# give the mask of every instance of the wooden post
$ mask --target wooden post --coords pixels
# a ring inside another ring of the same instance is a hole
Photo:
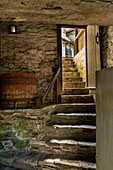
[[[59,103],[59,79],[58,77],[54,85],[54,103],[57,104]]]
[[[58,82],[57,79],[54,85],[53,92],[53,97],[55,105],[57,102],[58,104],[58,100],[57,97],[58,93],[57,84]]]
[[[78,51],[78,40],[76,38],[76,41],[74,43],[74,55],[76,55]],[[75,29],[75,38],[77,35],[77,29]]]
[[[2,23],[0,21],[0,59],[2,56]]]
[[[60,69],[60,73],[58,79],[58,92],[57,93],[58,103],[62,102],[61,101],[62,86],[62,51],[61,36],[61,25],[57,25],[57,52],[58,62]]]

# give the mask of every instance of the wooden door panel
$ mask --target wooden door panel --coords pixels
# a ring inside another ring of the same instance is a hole
[[[112,170],[113,168],[113,66],[112,68],[104,69],[97,72],[97,76],[96,95],[96,130],[97,128],[96,135],[96,140],[97,144],[96,153],[97,170]]]
[[[91,25],[87,26],[87,72],[88,76],[87,74],[88,78],[87,77],[88,81],[88,87],[95,87],[96,83],[96,71],[99,70],[100,70],[100,49],[99,34],[99,27],[97,26],[89,26]],[[98,43],[96,41],[97,39]],[[97,36],[98,34],[98,38]]]

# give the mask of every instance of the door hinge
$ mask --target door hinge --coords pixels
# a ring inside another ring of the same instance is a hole
[[[98,45],[100,40],[98,39],[100,39],[99,34],[97,31],[96,38],[96,42]]]

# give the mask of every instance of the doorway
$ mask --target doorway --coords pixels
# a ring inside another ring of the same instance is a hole
[[[65,88],[74,88],[78,87],[78,83],[75,82],[79,79],[76,79],[76,78],[78,74],[78,73],[80,74],[79,78],[80,77],[81,78],[85,85],[86,88],[87,86],[87,80],[86,67],[87,67],[86,63],[87,59],[86,60],[87,55],[86,50],[86,27],[68,26],[61,26],[61,48],[62,72],[62,85],[63,89],[62,90]],[[64,79],[64,74],[66,74],[65,78]],[[74,72],[79,72],[76,73]],[[74,80],[73,82],[71,81]],[[69,61],[69,65],[68,63]],[[67,82],[68,81],[70,82]]]
[[[96,77],[95,72],[100,69],[101,69],[100,52],[99,32],[99,27],[97,26],[89,26],[91,25],[85,26],[80,26],[62,25],[58,25],[58,50],[59,64],[61,68],[61,76],[62,78],[63,64],[63,58],[71,58],[74,62],[77,67],[83,82],[85,82],[85,87],[88,88],[95,88],[96,81]],[[62,83],[62,88],[63,86],[63,81],[61,81]]]

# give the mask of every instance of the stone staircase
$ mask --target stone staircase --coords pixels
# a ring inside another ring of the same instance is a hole
[[[48,130],[45,136],[42,141],[35,141],[31,144],[33,149],[38,150],[44,152],[47,157],[45,156],[43,160],[38,163],[41,170],[96,170],[96,160],[95,156],[96,152],[96,121],[95,104],[93,98],[89,93],[89,90],[85,86],[84,82],[83,82],[73,61],[71,58],[65,59],[64,57],[63,62],[63,84],[62,103],[57,105],[55,113],[52,114],[51,120],[48,124]]]

